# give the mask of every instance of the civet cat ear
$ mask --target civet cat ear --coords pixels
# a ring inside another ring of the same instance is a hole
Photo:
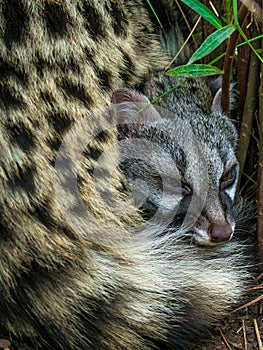
[[[134,90],[130,89],[122,88],[124,89],[119,89],[113,92],[112,98],[112,102],[114,105],[120,122],[136,122],[143,123],[158,121],[161,117],[159,113],[151,103],[147,97],[140,93]]]
[[[122,88],[114,91],[112,97],[112,103],[115,104],[119,104],[125,102],[132,102],[146,104],[150,103],[150,102],[147,97],[141,94],[134,90],[126,88]]]
[[[119,89],[113,92],[112,98],[113,106],[113,110],[117,119],[117,124],[118,136],[119,140],[138,136],[140,130],[142,126],[151,123],[158,121],[161,117],[159,113],[155,108],[150,102],[147,97],[140,93],[134,90],[130,89],[122,88],[124,89]]]
[[[221,103],[222,95],[222,76],[219,76],[219,77],[215,79],[210,78],[205,79],[206,83],[210,89],[212,93],[213,97],[213,100],[211,108],[211,112],[221,111],[222,109],[222,101]],[[231,83],[230,86],[230,109],[233,110],[234,108],[236,98],[235,89],[236,83]]]
[[[210,77],[209,77],[205,79],[207,85],[210,89],[212,93],[213,96],[213,100],[211,108],[211,112],[221,111],[221,106],[222,88],[222,77],[220,76],[215,79]]]

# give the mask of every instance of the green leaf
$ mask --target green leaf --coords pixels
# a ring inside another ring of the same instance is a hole
[[[222,74],[224,72],[218,68],[210,65],[198,64],[192,64],[188,65],[182,65],[172,69],[166,72],[167,75],[178,77],[186,77],[190,78],[195,77],[201,77],[205,76]]]
[[[209,54],[216,48],[234,32],[236,28],[234,25],[228,25],[216,31],[209,36],[207,38],[202,44],[199,48],[192,56],[189,60],[188,63],[189,64],[201,59]]]
[[[150,0],[147,0],[147,2],[153,13],[159,24],[162,29],[163,27],[159,18],[153,6],[152,5]]]
[[[213,12],[204,5],[197,0],[180,0],[195,11],[210,23],[216,28],[218,29],[222,28],[222,24],[220,21]]]

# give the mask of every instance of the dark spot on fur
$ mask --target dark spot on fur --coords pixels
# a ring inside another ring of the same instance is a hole
[[[63,113],[57,113],[53,112],[55,113],[50,113],[47,117],[47,119],[49,123],[51,129],[55,131],[54,135],[53,136],[49,138],[48,143],[49,147],[54,151],[58,151],[61,145],[63,135],[67,132],[72,124],[72,121],[68,115]],[[46,99],[49,99],[49,98],[46,94]],[[52,99],[52,96],[50,96],[50,100]],[[53,161],[50,162],[53,164]]]
[[[57,232],[59,232],[71,240],[76,240],[76,236],[75,236],[73,231],[65,226],[61,226],[53,216],[53,214],[52,205],[48,199],[47,199],[37,205],[35,205],[33,211],[30,212],[38,219],[38,221],[41,223],[47,228],[52,230],[55,228]]]
[[[29,17],[27,14],[25,6],[21,1],[13,0],[6,0],[2,6],[2,13],[5,20],[5,25],[4,40],[6,44],[7,48],[11,48],[12,44],[14,43],[16,44],[22,41],[23,32],[25,32],[29,22]]]
[[[44,226],[48,228],[54,227],[57,225],[53,222],[52,218],[50,206],[50,204],[48,200],[45,201],[34,206],[34,208],[32,212],[31,212]]]
[[[10,64],[6,62],[2,62],[4,61],[0,58],[0,81],[5,79],[11,76],[15,77],[25,84],[26,83],[28,79],[27,75],[23,72],[21,72],[21,67],[20,62],[16,64],[16,66]]]
[[[114,32],[117,36],[125,38],[127,35],[128,25],[128,21],[125,15],[123,5],[122,5],[118,2],[114,3],[110,3],[110,8],[107,10],[109,10],[112,21],[112,25]]]
[[[60,36],[61,37],[65,36],[67,33],[67,28],[70,23],[70,18],[69,13],[62,7],[64,6],[57,3],[47,2],[45,4],[45,18],[49,32],[54,36],[56,37]]]
[[[44,71],[46,68],[49,72],[53,72],[51,71],[54,70],[54,66],[46,59],[43,57],[41,53],[37,52],[36,55],[36,59],[35,66],[37,70],[37,72],[40,78],[43,78],[44,76]]]
[[[17,108],[22,108],[24,105],[24,101],[22,100],[22,96],[20,99],[18,95],[15,91],[11,91],[9,87],[1,84],[1,80],[0,82],[0,108],[2,103],[3,104],[3,108],[9,109],[10,107]]]
[[[69,81],[63,81],[61,84],[62,89],[64,90],[65,94],[73,97],[77,99],[83,103],[86,106],[90,108],[93,102],[91,97],[88,93],[84,86],[79,85],[75,85],[75,84]]]
[[[60,147],[62,142],[60,137],[58,136],[54,136],[54,137],[48,140],[47,143],[51,150],[55,152],[57,152],[58,151]],[[56,155],[54,155],[54,158],[50,160],[51,165],[55,166],[54,165],[56,160]]]
[[[21,190],[27,192],[25,193],[30,193],[31,196],[33,196],[36,190],[35,182],[34,179],[36,171],[36,168],[34,164],[31,164],[31,166],[26,166],[22,168],[19,168],[19,169],[18,173],[14,172],[13,174],[10,174],[10,177],[9,182],[10,182],[9,186],[12,188],[16,187],[21,188]]]
[[[86,147],[88,148],[84,151],[84,155],[95,160],[99,160],[98,159],[102,153],[102,151],[97,148],[90,146],[91,147]]]
[[[67,114],[63,113],[54,113],[56,112],[49,114],[47,117],[49,123],[52,129],[54,129],[57,133],[61,135],[65,133],[70,127],[72,122],[70,117]]]
[[[84,152],[83,151],[84,155],[88,158],[92,158],[94,160],[98,160],[103,151],[97,147],[91,146],[87,146]],[[106,143],[109,141],[110,137],[109,132],[105,130],[101,132],[93,139],[95,140],[99,143]]]
[[[131,76],[134,77],[136,71],[134,63],[128,54],[126,53],[120,48],[120,49],[122,52],[123,56],[123,60],[125,63],[125,68],[120,68],[120,75],[122,80],[127,83],[129,82]]]
[[[85,57],[87,61],[88,61],[90,65],[94,66],[94,60],[93,62],[94,54],[94,50],[90,47],[85,47],[83,51],[84,51]]]
[[[106,142],[110,139],[110,135],[108,131],[106,130],[105,130],[101,132],[96,136],[96,140],[97,139],[101,142]]]
[[[102,90],[103,88],[106,92],[107,91],[111,90],[111,82],[112,76],[111,72],[110,72],[106,70],[100,70],[98,68],[96,73],[99,79]]]
[[[69,57],[67,60],[67,65],[69,70],[70,70],[74,73],[79,75],[81,71],[80,66],[80,62],[77,61],[76,58],[72,57]],[[79,56],[78,59],[80,59]]]
[[[106,36],[105,24],[105,20],[103,19],[102,14],[98,12],[97,8],[93,5],[91,5],[86,1],[85,1],[82,8],[79,7],[80,12],[83,14],[84,18],[84,25],[86,29],[89,33],[94,41],[96,41],[101,37],[105,38]]]
[[[63,227],[59,228],[61,227],[58,227],[58,230],[63,232],[64,236],[68,237],[71,240],[77,240],[77,236],[72,229],[68,228],[64,226]]]
[[[0,237],[0,241],[4,241],[2,240],[8,241],[8,240],[12,234],[10,226],[10,218],[5,216],[6,209],[7,209],[4,204],[0,202],[0,231],[1,233]],[[3,197],[5,193],[1,192],[5,189],[0,189],[0,196]]]
[[[11,144],[16,143],[22,150],[27,151],[28,151],[33,148],[35,143],[34,140],[34,136],[31,130],[25,126],[21,121],[20,123],[12,126],[9,126],[9,135],[11,139]]]

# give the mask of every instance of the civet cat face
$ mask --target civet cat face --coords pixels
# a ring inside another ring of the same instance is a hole
[[[132,191],[135,203],[140,209],[144,218],[152,223],[164,224],[166,231],[195,242],[201,245],[213,245],[226,242],[232,237],[235,227],[235,221],[233,213],[233,203],[236,191],[238,172],[238,164],[235,156],[236,132],[230,120],[218,110],[207,115],[204,110],[196,105],[192,106],[183,95],[179,87],[179,92],[171,94],[170,101],[167,105],[168,111],[154,105],[149,105],[149,100],[143,95],[127,89],[122,89],[115,92],[112,101],[117,104],[118,113],[121,117],[119,130],[122,159],[121,167],[127,178]],[[175,100],[180,94],[180,104]]]

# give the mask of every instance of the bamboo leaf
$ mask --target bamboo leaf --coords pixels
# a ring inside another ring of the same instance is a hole
[[[180,0],[195,11],[205,19],[216,28],[218,29],[222,28],[222,24],[220,21],[213,12],[200,2],[197,0]]]
[[[147,0],[147,2],[148,4],[151,9],[151,10],[153,13],[161,28],[163,28],[163,27],[159,18],[153,6],[154,5],[152,5],[150,0]]]
[[[213,33],[209,36],[207,38],[202,44],[199,48],[192,56],[189,60],[188,63],[189,64],[201,59],[209,54],[223,42],[235,31],[236,27],[233,25],[228,25],[224,27],[219,29]]]
[[[201,77],[205,76],[222,74],[222,70],[216,67],[210,65],[198,64],[191,64],[187,65],[182,65],[172,69],[166,72],[167,75],[178,77],[186,77],[190,78],[195,77]]]

